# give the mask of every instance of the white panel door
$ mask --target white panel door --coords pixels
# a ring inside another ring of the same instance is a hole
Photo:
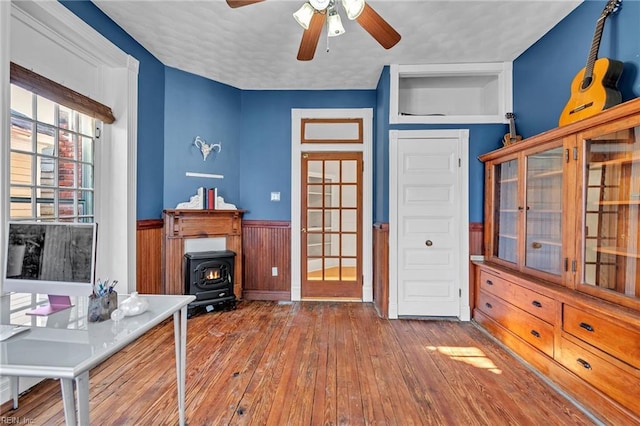
[[[459,150],[459,138],[426,139],[414,138],[399,138],[397,145],[397,216],[397,269],[398,315],[460,317],[461,291],[460,268],[461,264],[460,235],[461,230],[460,215],[461,206],[460,173],[461,156]]]

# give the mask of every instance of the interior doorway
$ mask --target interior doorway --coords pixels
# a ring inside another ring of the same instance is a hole
[[[373,301],[372,269],[372,251],[365,248],[372,246],[372,186],[373,176],[372,171],[373,109],[292,109],[291,206],[291,300],[296,301],[304,299]]]
[[[362,152],[303,152],[301,162],[302,169],[301,178],[301,248],[302,298],[337,299],[362,300]]]
[[[468,130],[435,130],[405,131],[393,130],[390,134],[389,277],[390,284],[389,317],[406,316],[450,317],[468,320],[470,316],[468,275]]]

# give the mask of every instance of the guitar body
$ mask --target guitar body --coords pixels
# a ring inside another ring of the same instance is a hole
[[[559,125],[562,126],[592,116],[601,111],[621,103],[621,94],[617,89],[617,84],[623,69],[623,63],[619,61],[613,60],[606,58],[600,58],[595,61],[593,68],[593,76],[590,83],[586,88],[582,88],[585,72],[585,67],[574,77],[571,87],[571,95],[559,118]]]

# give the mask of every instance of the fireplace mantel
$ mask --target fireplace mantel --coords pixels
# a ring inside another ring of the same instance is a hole
[[[242,221],[243,210],[163,210],[163,243],[162,247],[163,263],[163,284],[162,288],[164,294],[184,294],[184,277],[183,264],[185,239],[225,237],[226,242],[226,249],[236,252],[234,268],[235,269],[234,292],[238,299],[242,298]]]

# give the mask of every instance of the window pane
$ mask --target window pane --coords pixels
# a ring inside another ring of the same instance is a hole
[[[73,111],[69,108],[63,106],[59,106],[59,112],[58,127],[65,129],[73,130],[77,130],[74,116]]]
[[[309,210],[308,213],[307,227],[311,230],[316,229],[322,229],[322,210]]]
[[[36,191],[37,195],[37,215],[41,217],[54,217],[55,208],[54,205],[54,197],[55,191],[52,189],[41,189],[41,188]]]
[[[308,185],[307,190],[308,188],[308,207],[322,207],[322,186],[318,185]]]
[[[81,113],[77,113],[79,122],[78,130],[81,134],[88,135],[94,135],[94,120],[93,118]]]
[[[322,181],[321,177],[323,169],[322,170],[323,161],[311,161],[311,160],[307,162],[308,170],[307,182],[312,183],[317,183]]]
[[[32,203],[30,202],[25,203],[19,202],[10,202],[11,216],[13,218],[32,218],[31,212],[32,210]]]
[[[357,201],[356,192],[357,188],[356,185],[344,185],[342,188],[343,193],[342,200],[342,207],[349,207],[353,208],[357,207]]]
[[[341,255],[346,256],[355,257],[357,254],[357,242],[355,234],[342,234],[342,251]]]
[[[41,186],[56,186],[55,175],[55,170],[56,160],[51,157],[45,157],[37,156],[36,159],[38,163],[37,171],[38,169],[38,175],[37,184]]]
[[[324,174],[325,178],[332,182],[339,181],[340,175],[340,161],[331,160],[333,161],[325,161],[325,169]]]
[[[307,280],[323,280],[322,262],[322,258],[308,258],[307,263]]]
[[[74,162],[62,160],[59,160],[58,186],[63,187],[75,187],[76,165]]]
[[[88,164],[79,164],[78,185],[79,188],[93,188],[94,184],[93,167]]]
[[[75,150],[77,135],[72,134],[69,132],[63,131],[59,131],[58,148],[58,156],[62,158],[75,159]]]
[[[338,207],[339,205],[340,197],[339,199],[340,193],[340,185],[326,185],[325,188],[325,205],[328,207]]]
[[[37,121],[53,125],[55,124],[55,103],[45,98],[38,96],[37,99]]]
[[[23,116],[29,118],[33,118],[32,107],[32,93],[26,90],[12,84],[11,87],[11,109],[12,114],[19,116]]]
[[[349,160],[347,161],[342,161],[342,183],[357,183],[357,160]]]
[[[342,215],[341,228],[342,232],[357,232],[357,214],[356,210],[343,210]]]
[[[93,215],[94,195],[93,191],[78,191],[78,202],[77,215]]]
[[[33,124],[31,121],[13,116],[11,118],[11,150],[17,150],[31,152],[33,151],[32,135],[33,129]]]
[[[348,258],[346,259],[342,259],[342,263],[341,274],[343,281],[357,281],[357,269],[356,264],[357,260],[354,258]]]
[[[37,126],[37,152],[48,155],[55,155],[55,141],[54,137],[55,133],[55,129],[52,127],[39,124]]]
[[[79,160],[84,162],[93,163],[93,155],[94,151],[93,146],[93,138],[89,137],[82,137],[82,144],[80,147],[80,151],[78,157]]]
[[[11,152],[10,157],[10,165],[11,169],[10,184],[32,184],[32,155],[14,152]]]
[[[340,280],[339,259],[331,258],[325,260],[325,264],[324,268],[325,280],[328,281],[336,281]]]

